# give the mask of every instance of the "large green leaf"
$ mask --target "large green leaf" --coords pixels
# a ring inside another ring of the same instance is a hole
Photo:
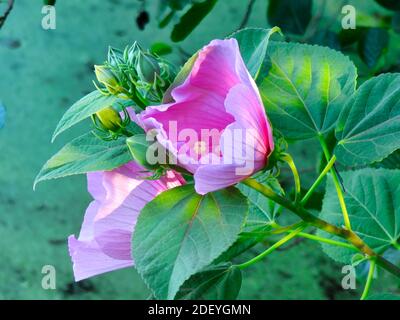
[[[270,41],[268,48],[268,55],[271,63],[271,67],[267,76],[259,81],[259,89],[269,117],[274,127],[282,132],[286,138],[297,139],[305,139],[329,132],[334,127],[344,102],[354,92],[356,83],[356,69],[353,63],[345,56],[338,52],[328,48],[295,43],[287,43]]]
[[[339,161],[347,165],[356,165],[367,164],[381,160],[400,147],[400,74],[384,74],[366,81],[349,100],[341,113],[336,131],[336,137],[339,142],[334,151]]]
[[[275,27],[270,29],[256,28],[248,28],[240,30],[232,34],[230,37],[235,38],[238,42],[240,49],[241,54],[244,61],[250,73],[255,80],[258,75],[265,58],[267,50],[269,39],[273,33],[281,31],[278,27]]]
[[[235,241],[244,223],[248,210],[246,198],[236,188],[231,188],[201,196],[195,192],[192,184],[172,189],[163,193],[147,204],[140,214],[133,238],[133,252],[136,268],[158,299],[173,299],[181,286],[190,276],[200,271],[211,263]]]
[[[187,12],[181,17],[179,22],[175,25],[172,31],[171,36],[172,41],[177,42],[184,40],[209,13],[217,2],[217,0],[205,0],[201,2],[195,2]]]
[[[232,300],[236,299],[241,287],[242,279],[241,270],[238,268],[228,263],[215,266],[211,266],[189,278],[182,286],[176,296],[176,299],[195,300]]]
[[[48,160],[39,173],[34,182],[34,188],[38,182],[46,180],[59,178],[72,175],[105,170],[111,170],[124,164],[131,160],[131,156],[125,142],[125,138],[121,138],[113,141],[103,141],[96,137],[93,133],[90,132],[75,139],[66,145],[56,154],[52,158]]]
[[[312,12],[312,0],[269,0],[267,15],[268,21],[270,25],[276,25],[280,26],[285,33],[287,32],[297,34],[303,34],[305,31],[311,18]]]
[[[97,90],[90,93],[72,105],[66,112],[61,119],[56,128],[53,134],[52,141],[61,133],[79,122],[89,117],[93,114],[101,110],[114,104],[119,101],[123,100],[113,95],[106,96],[102,94]]]
[[[345,196],[345,200],[349,214],[352,230],[356,232],[370,247],[380,253],[382,253],[398,242],[400,235],[400,197],[398,196],[400,192],[400,170],[378,169],[367,168],[362,170],[345,172],[342,175],[346,191]],[[321,218],[329,222],[339,226],[343,226],[343,218],[333,182],[330,178],[327,184],[326,193],[321,214]],[[324,252],[336,260],[345,263],[349,263],[355,251],[349,249],[323,244]],[[319,235],[341,241],[341,239],[332,236],[322,231],[318,231]]]

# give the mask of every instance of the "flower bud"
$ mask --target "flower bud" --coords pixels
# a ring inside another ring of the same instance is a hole
[[[95,65],[95,73],[98,81],[104,85],[111,94],[115,94],[119,93],[118,87],[119,89],[119,84],[118,80],[114,73],[107,67],[103,65]]]
[[[156,169],[160,166],[159,165],[158,163],[149,163],[152,161],[148,161],[147,156],[148,150],[151,146],[151,142],[146,139],[146,135],[144,134],[138,134],[128,138],[126,141],[127,144],[130,152],[133,158],[137,163],[146,168],[152,170]]]
[[[160,74],[160,67],[158,63],[157,59],[150,54],[140,51],[139,55],[138,56],[137,67],[137,71],[140,78],[143,82],[152,83],[154,83],[156,76]]]
[[[120,50],[110,47],[109,46],[108,55],[108,59],[107,57],[108,62],[111,66],[116,67],[119,65],[124,64],[123,54]]]
[[[108,107],[96,113],[96,115],[98,119],[105,130],[106,129],[115,132],[122,127],[122,120],[120,114],[112,107]]]

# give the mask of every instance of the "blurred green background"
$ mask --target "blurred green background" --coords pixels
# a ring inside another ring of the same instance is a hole
[[[45,161],[65,143],[88,127],[88,121],[62,135],[54,144],[49,143],[52,133],[59,119],[69,106],[85,94],[93,90],[93,65],[102,63],[105,59],[108,46],[123,47],[137,41],[146,48],[156,41],[169,42],[170,28],[160,30],[155,19],[158,1],[146,1],[146,9],[150,15],[150,21],[141,32],[135,21],[142,2],[133,0],[59,0],[56,4],[56,30],[44,30],[41,26],[43,1],[17,0],[12,11],[0,32],[0,101],[7,110],[6,126],[0,131],[0,299],[146,299],[150,293],[133,268],[102,275],[79,283],[74,283],[66,242],[68,235],[78,234],[85,209],[90,200],[86,187],[85,176],[79,176],[40,184],[34,193],[32,186],[34,178]],[[245,271],[243,284],[239,299],[346,299],[358,297],[361,287],[357,290],[344,291],[340,286],[342,266],[337,264],[324,255],[318,244],[304,241],[269,257],[257,265]],[[236,30],[241,23],[248,4],[247,0],[220,0],[213,10],[186,40],[174,46],[174,52],[167,58],[180,65],[184,60],[185,52],[191,53],[215,38],[222,38]],[[299,146],[294,147],[299,167],[310,177],[315,177],[315,172],[310,170],[319,157],[311,142],[305,151]],[[268,27],[266,16],[266,0],[257,0],[249,18],[248,26]],[[43,265],[53,265],[57,272],[57,290],[42,290]],[[384,286],[387,292],[397,287],[388,276],[374,287]],[[337,7],[331,11],[337,15]]]

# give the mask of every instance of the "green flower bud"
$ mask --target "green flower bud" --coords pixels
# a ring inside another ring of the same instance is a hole
[[[155,82],[156,76],[160,74],[160,67],[158,63],[157,59],[150,54],[140,51],[138,57],[136,69],[140,78],[143,82],[151,83],[151,84]]]
[[[108,55],[108,59],[107,57],[108,62],[111,66],[116,67],[119,65],[124,64],[123,54],[120,50],[110,47],[109,46]]]
[[[129,48],[127,47],[124,52],[124,58],[126,62],[129,66],[133,67],[136,65],[137,57],[141,50],[141,49],[137,42],[136,42]]]
[[[96,115],[98,119],[105,130],[106,129],[115,132],[121,128],[122,126],[122,122],[123,122],[119,113],[112,107],[108,107],[96,113]]]
[[[130,152],[133,158],[137,163],[146,168],[150,170],[154,170],[160,167],[158,163],[154,164],[149,163],[147,159],[147,152],[150,146],[151,146],[151,142],[147,141],[146,136],[145,134],[138,134],[128,138],[126,141],[127,144]]]
[[[104,85],[111,94],[115,94],[119,93],[119,87],[120,89],[119,83],[117,78],[110,68],[107,67],[103,65],[95,65],[95,73],[98,81]]]

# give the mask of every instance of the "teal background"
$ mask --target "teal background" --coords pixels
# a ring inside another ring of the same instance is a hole
[[[61,135],[54,144],[49,143],[52,133],[61,116],[72,103],[93,89],[93,65],[102,63],[105,58],[108,46],[121,47],[131,44],[136,40],[144,47],[149,47],[155,40],[168,42],[171,29],[158,30],[155,18],[157,1],[146,1],[151,20],[143,32],[138,30],[135,19],[139,5],[136,0],[59,0],[56,5],[57,19],[57,30],[45,30],[41,28],[42,13],[42,1],[17,0],[14,8],[0,32],[0,100],[7,110],[6,126],[0,132],[0,299],[146,299],[150,293],[134,269],[126,269],[99,276],[77,284],[73,282],[72,268],[66,244],[67,237],[71,234],[78,234],[85,209],[90,201],[84,175],[39,184],[36,191],[32,190],[33,180],[43,163],[65,143],[88,128],[88,121]],[[323,254],[318,244],[305,241],[299,245],[272,255],[259,264],[245,271],[243,284],[239,299],[299,299],[356,298],[360,290],[344,291],[340,286],[342,266],[335,263]],[[187,40],[177,45],[187,52],[193,52],[214,38],[222,38],[238,28],[248,1],[240,0],[220,0],[212,12]],[[313,166],[317,158],[315,149],[312,144],[307,144],[307,151],[297,146],[295,151],[299,158],[299,167],[305,170]],[[42,290],[42,268],[45,264],[54,266],[57,273],[57,290]],[[248,26],[268,27],[265,16],[265,1],[256,1]],[[390,278],[385,278],[374,288],[384,287],[389,291],[397,287]],[[174,52],[168,59],[180,64],[183,60],[176,45]],[[304,171],[313,178],[316,173]],[[255,255],[255,249],[248,256]]]

